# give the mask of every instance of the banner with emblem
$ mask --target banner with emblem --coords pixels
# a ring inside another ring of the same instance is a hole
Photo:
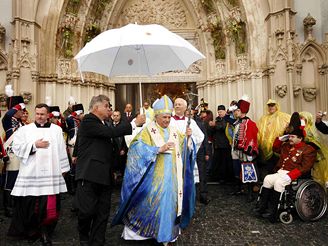
[[[257,182],[258,180],[257,173],[253,162],[244,162],[242,163],[241,164],[242,178],[242,182],[245,183]]]

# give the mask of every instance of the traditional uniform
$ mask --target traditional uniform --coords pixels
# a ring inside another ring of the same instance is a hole
[[[12,214],[13,200],[10,193],[14,186],[18,173],[20,162],[18,158],[14,154],[12,149],[13,145],[12,140],[13,142],[13,133],[17,131],[21,126],[23,126],[22,122],[20,118],[16,117],[16,114],[18,111],[25,110],[25,106],[23,98],[20,96],[13,96],[7,98],[7,104],[8,110],[4,116],[2,120],[2,124],[5,132],[5,140],[4,144],[6,152],[7,152],[11,162],[6,163],[6,167],[4,187],[4,196],[3,203],[6,215],[11,216]]]
[[[240,161],[234,164],[234,173],[236,178],[239,177],[241,168],[240,164],[242,163],[251,162],[257,157],[258,153],[258,146],[257,139],[258,129],[255,122],[246,116],[239,119],[234,123],[234,133],[232,145],[232,159]],[[242,176],[243,182],[257,182],[257,175],[253,165],[247,175]],[[242,99],[238,101],[237,107],[241,110],[240,111],[245,114],[248,113],[250,104],[248,101]]]
[[[75,194],[75,188],[76,190],[75,173],[76,167],[71,161],[73,156],[74,150],[74,148],[77,143],[77,135],[80,124],[84,114],[84,109],[82,104],[76,104],[72,106],[72,108],[73,112],[66,118],[67,130],[67,147],[71,168],[68,176],[65,178],[68,185],[69,193]]]
[[[286,133],[294,136],[295,134],[298,138],[302,138],[302,141],[297,143],[292,144],[287,135],[276,139],[273,145],[273,151],[281,155],[275,169],[276,173],[267,175],[264,179],[261,194],[261,200],[258,212],[263,216],[269,200],[272,202],[272,212],[264,217],[268,217],[271,222],[275,222],[277,219],[277,210],[281,194],[285,190],[285,186],[290,184],[292,180],[296,179],[302,175],[309,173],[315,162],[317,151],[311,146],[304,142],[304,138],[306,134],[299,118],[299,114],[296,112],[292,116],[289,126],[286,130]]]

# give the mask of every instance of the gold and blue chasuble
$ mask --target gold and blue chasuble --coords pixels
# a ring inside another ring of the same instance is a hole
[[[195,189],[193,172],[196,154],[195,144],[192,151],[187,148],[186,140],[174,127],[162,128],[154,122],[152,122],[138,134],[131,144],[128,154],[128,158],[122,186],[120,207],[116,215],[113,220],[112,225],[123,223],[140,236],[153,238],[160,242],[169,242],[175,239],[179,234],[180,228],[185,228],[189,223],[194,212],[195,204]],[[174,149],[162,154],[157,154],[160,145],[172,140],[176,144]],[[181,181],[179,185],[179,172]],[[179,199],[181,202],[179,206]]]

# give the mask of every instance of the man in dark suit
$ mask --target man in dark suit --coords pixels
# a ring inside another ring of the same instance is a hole
[[[132,104],[128,103],[129,104],[126,104],[124,111],[122,114],[122,120],[125,121],[131,122],[135,117],[135,113],[134,115],[133,110]]]
[[[115,137],[113,140],[113,146],[114,144],[113,153],[114,160],[113,163],[113,174],[114,182],[115,184],[119,183],[119,180],[122,180],[124,173],[127,158],[127,154],[128,148],[125,141],[124,136],[119,136],[121,137]],[[111,116],[111,120],[107,124],[115,129],[120,125],[122,124],[120,111],[116,110],[114,110],[112,115]]]
[[[136,119],[135,123],[122,122],[120,126],[113,128],[105,124],[105,121],[108,120],[111,114],[111,107],[108,96],[102,95],[92,97],[89,108],[90,113],[85,116],[81,123],[78,133],[74,156],[77,156],[76,171],[77,188],[76,193],[76,203],[78,211],[78,226],[80,241],[80,245],[105,245],[105,234],[110,210],[111,194],[111,169],[113,154],[113,149],[112,138],[130,134],[132,133],[132,128],[144,123],[145,117],[141,116]]]

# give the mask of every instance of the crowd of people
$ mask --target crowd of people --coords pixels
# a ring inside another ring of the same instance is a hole
[[[227,106],[219,104],[216,118],[203,98],[199,105],[189,105],[184,98],[176,98],[173,102],[166,94],[152,104],[147,100],[139,111],[134,111],[132,104],[128,103],[123,111],[113,108],[107,95],[92,96],[86,115],[83,105],[75,102],[74,98],[69,99],[67,108],[62,114],[59,107],[42,103],[35,105],[34,120],[29,119],[23,98],[19,96],[9,96],[7,102],[8,110],[2,118],[2,123],[5,134],[2,140],[0,157],[3,161],[1,182],[5,215],[12,218],[7,236],[34,241],[40,239],[43,245],[52,245],[51,238],[59,217],[61,199],[60,194],[68,191],[74,198],[71,211],[77,214],[80,245],[105,245],[105,237],[111,206],[111,194],[115,186],[121,187],[121,200],[111,225],[124,224],[122,236],[125,240],[154,240],[165,245],[174,243],[183,229],[187,227],[192,219],[197,201],[205,205],[210,202],[207,185],[211,182],[233,186],[232,195],[246,194],[246,202],[253,201],[259,188],[263,184],[260,205],[254,210],[257,216],[267,218],[274,223],[277,219],[276,206],[268,206],[269,202],[276,204],[286,185],[303,175],[309,175],[323,186],[328,186],[328,148],[321,134],[328,134],[328,126],[322,121],[326,112],[318,112],[315,118],[308,112],[294,112],[292,116],[281,111],[277,101],[269,99],[266,104],[267,111],[256,123],[247,116],[251,105],[249,98],[245,96]]]

